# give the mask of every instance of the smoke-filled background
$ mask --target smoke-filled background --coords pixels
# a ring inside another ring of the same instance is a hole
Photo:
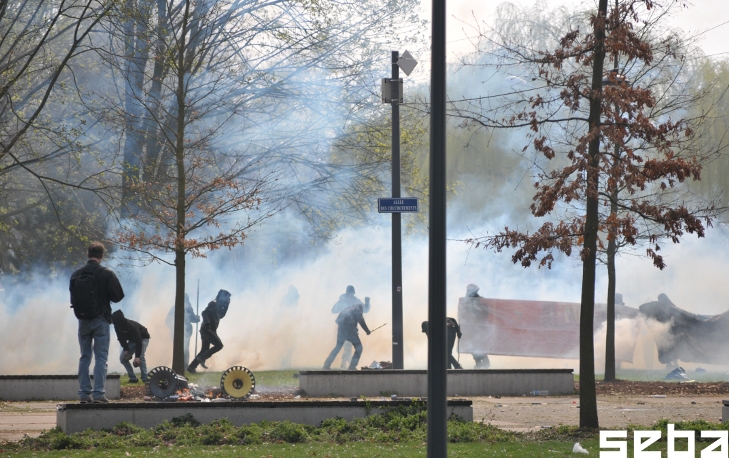
[[[364,348],[361,363],[391,360],[390,267],[390,232],[385,220],[381,226],[343,231],[322,252],[276,266],[264,255],[257,257],[240,256],[245,249],[217,253],[206,260],[190,261],[188,293],[195,308],[197,279],[200,283],[200,310],[223,288],[232,292],[231,306],[218,331],[225,348],[208,361],[211,369],[223,370],[236,364],[255,370],[281,368],[286,355],[292,351],[292,368],[319,368],[336,341],[335,316],[329,311],[347,285],[354,285],[358,298],[371,297],[372,310],[364,316],[370,328],[389,323],[368,337],[362,334]],[[3,374],[75,374],[78,359],[77,324],[69,305],[67,278],[40,279],[20,293],[5,296],[0,311],[0,335],[4,336],[5,348],[0,359]],[[715,314],[726,312],[729,293],[724,267],[729,261],[725,253],[715,248],[729,243],[729,236],[724,229],[716,229],[704,240],[688,239],[676,246],[666,247],[670,266],[662,272],[651,267],[644,258],[621,258],[618,264],[618,288],[631,308],[655,300],[659,293],[666,293],[676,305],[694,313]],[[573,261],[559,262],[552,270],[524,269],[510,262],[508,255],[470,250],[462,242],[452,241],[448,243],[448,316],[456,316],[458,298],[464,296],[467,283],[479,284],[483,297],[579,302],[581,268]],[[144,324],[152,334],[147,353],[148,366],[171,365],[171,334],[164,321],[173,301],[174,269],[155,265],[139,271],[117,270],[127,296],[119,305],[127,316]],[[421,236],[405,237],[403,248],[405,368],[426,368],[428,343],[420,330],[420,322],[427,319],[427,240]],[[492,368],[555,367],[578,368],[575,360],[503,357],[492,357]],[[652,336],[644,333],[634,356],[634,367],[659,367],[654,347],[647,365],[642,346],[652,343]],[[297,287],[300,297],[297,308],[281,305],[290,284]],[[124,372],[118,361],[119,345],[112,340],[109,370]],[[454,239],[466,234],[464,228],[451,221],[449,234]],[[606,291],[606,276],[601,271],[597,291]],[[466,367],[471,367],[470,355],[460,356]],[[620,324],[616,341],[620,341]]]
[[[371,212],[371,201],[363,217],[350,221],[342,217],[334,230],[313,242],[307,240],[308,222],[291,206],[253,229],[243,246],[211,252],[207,258],[187,258],[186,285],[193,307],[202,311],[221,288],[232,292],[230,309],[217,330],[225,346],[207,362],[211,370],[222,370],[237,364],[256,370],[284,368],[320,368],[336,340],[336,326],[331,308],[348,285],[355,286],[357,298],[371,297],[372,309],[364,316],[370,329],[388,323],[368,337],[361,333],[364,351],[359,365],[391,360],[391,302],[390,216]],[[533,166],[517,153],[526,143],[521,133],[458,129],[455,122],[449,126],[449,182],[452,190],[448,203],[448,315],[456,318],[458,300],[471,282],[479,286],[481,296],[492,298],[579,302],[582,270],[578,258],[558,257],[551,269],[523,268],[510,262],[510,252],[496,253],[471,248],[462,239],[496,231],[504,226],[535,227],[528,210],[532,189]],[[48,268],[41,262],[33,263],[21,280],[9,280],[14,272],[4,272],[0,297],[0,334],[5,344],[0,355],[0,374],[75,374],[78,360],[77,322],[69,306],[68,275],[73,266],[85,262],[82,255],[63,268]],[[725,281],[728,258],[729,230],[720,219],[702,240],[688,234],[679,244],[664,243],[662,252],[669,267],[659,272],[637,250],[617,258],[617,288],[627,306],[636,308],[664,292],[680,309],[706,316],[729,311],[729,284]],[[116,271],[127,297],[111,308],[146,326],[152,336],[147,351],[148,368],[172,363],[172,338],[165,321],[175,298],[175,268],[160,263],[132,266],[122,261],[127,253],[115,251],[104,262]],[[427,273],[428,257],[427,222],[406,215],[403,248],[404,355],[406,368],[426,368],[427,342],[419,324],[427,318]],[[289,111],[276,120],[276,126],[317,122],[296,145],[303,150],[312,145],[330,159],[345,147],[332,145],[349,126],[347,110],[324,104],[310,108],[315,117]],[[495,73],[460,68],[455,57],[449,78],[449,93],[456,97],[508,90],[511,83]],[[407,149],[413,176],[427,176],[427,121],[419,110],[403,110],[403,130],[416,138]],[[491,368],[578,368],[575,360],[493,356]],[[642,325],[632,368],[659,368],[653,335]],[[406,87],[412,94],[426,94],[427,55]],[[607,276],[603,265],[599,265],[596,302],[606,302]],[[108,370],[123,372],[113,329]],[[382,60],[368,69],[371,75],[389,76],[389,53],[383,51]],[[462,4],[454,7],[458,13],[467,37],[474,23]],[[597,332],[596,366],[601,372],[604,349],[604,328]],[[295,308],[282,303],[291,284],[301,296]],[[455,36],[449,45],[468,53],[470,40]],[[619,346],[622,335],[631,325],[618,322],[616,341]],[[710,191],[723,190],[723,182],[709,182]],[[422,182],[411,179],[412,191],[425,189]],[[460,355],[466,369],[473,365],[470,355]],[[256,130],[241,137],[251,139],[263,134]],[[377,90],[370,87],[373,104],[377,102]],[[727,62],[712,61],[721,71]],[[390,173],[385,160],[380,175]],[[262,132],[269,132],[270,125],[256,126]],[[347,92],[335,86],[331,93]],[[193,335],[189,353],[195,351]]]

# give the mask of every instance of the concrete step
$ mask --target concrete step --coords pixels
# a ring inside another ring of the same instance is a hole
[[[11,401],[68,400],[78,400],[79,383],[77,375],[0,375],[0,399]],[[106,377],[105,389],[107,399],[120,399],[120,374],[111,374]]]
[[[477,370],[448,370],[447,396],[513,396],[528,395],[534,391],[547,392],[551,395],[569,395],[574,393],[574,375],[572,369],[520,369],[504,370],[481,369]],[[396,394],[400,396],[419,397],[427,396],[427,370],[386,370],[335,371],[300,371],[299,385],[310,396],[316,397],[351,396],[377,396],[385,394]]]
[[[88,429],[106,429],[111,428],[121,422],[129,422],[141,427],[149,428],[189,413],[199,422],[206,423],[225,417],[236,426],[264,421],[283,421],[288,420],[295,423],[318,426],[326,419],[339,417],[348,421],[384,412],[388,408],[413,405],[417,400],[398,400],[383,401],[348,400],[338,401],[278,401],[214,402],[165,402],[86,404],[59,404],[57,414],[57,424],[65,433],[70,434]],[[473,421],[472,401],[468,400],[450,400],[448,404],[449,412],[458,415],[466,421]]]

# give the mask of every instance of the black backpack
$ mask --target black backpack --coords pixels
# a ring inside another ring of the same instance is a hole
[[[91,269],[85,268],[71,281],[71,308],[73,308],[76,318],[88,320],[95,318],[103,313],[98,300],[98,282],[95,274]]]

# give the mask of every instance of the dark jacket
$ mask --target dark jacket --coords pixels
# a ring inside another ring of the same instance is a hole
[[[220,322],[221,314],[224,316],[225,312],[227,312],[227,307],[221,311],[221,308],[217,306],[216,301],[211,301],[203,312],[201,313],[202,317],[202,329],[205,329],[209,331],[216,332]]]
[[[92,270],[99,286],[98,297],[98,303],[102,310],[102,316],[111,324],[111,302],[117,303],[124,298],[124,293],[121,285],[114,272],[110,269],[99,264],[99,262],[89,259],[83,268],[76,270],[71,276],[70,280],[69,291],[73,291],[73,284],[74,280],[83,270],[88,269]]]
[[[450,317],[446,317],[446,323],[447,335],[451,335],[455,334],[459,338],[463,337],[459,325],[455,319]],[[427,336],[429,327],[428,321],[424,321],[421,325],[421,329]]]
[[[150,339],[149,333],[146,327],[135,321],[125,318],[121,310],[117,310],[112,315],[112,319],[117,338],[125,352],[129,350],[129,342],[135,342],[135,357],[140,357],[142,349],[142,339]]]
[[[363,310],[361,305],[355,305],[344,310],[337,316],[336,323],[338,324],[340,333],[354,334],[358,334],[357,324],[359,324],[368,335],[370,332],[363,317]]]

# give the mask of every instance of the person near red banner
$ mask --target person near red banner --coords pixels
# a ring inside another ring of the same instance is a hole
[[[478,354],[474,353],[472,355],[475,361],[475,369],[488,369],[490,366],[490,362],[489,358],[487,354]],[[482,297],[478,294],[479,288],[476,284],[469,284],[467,287],[466,297]]]

